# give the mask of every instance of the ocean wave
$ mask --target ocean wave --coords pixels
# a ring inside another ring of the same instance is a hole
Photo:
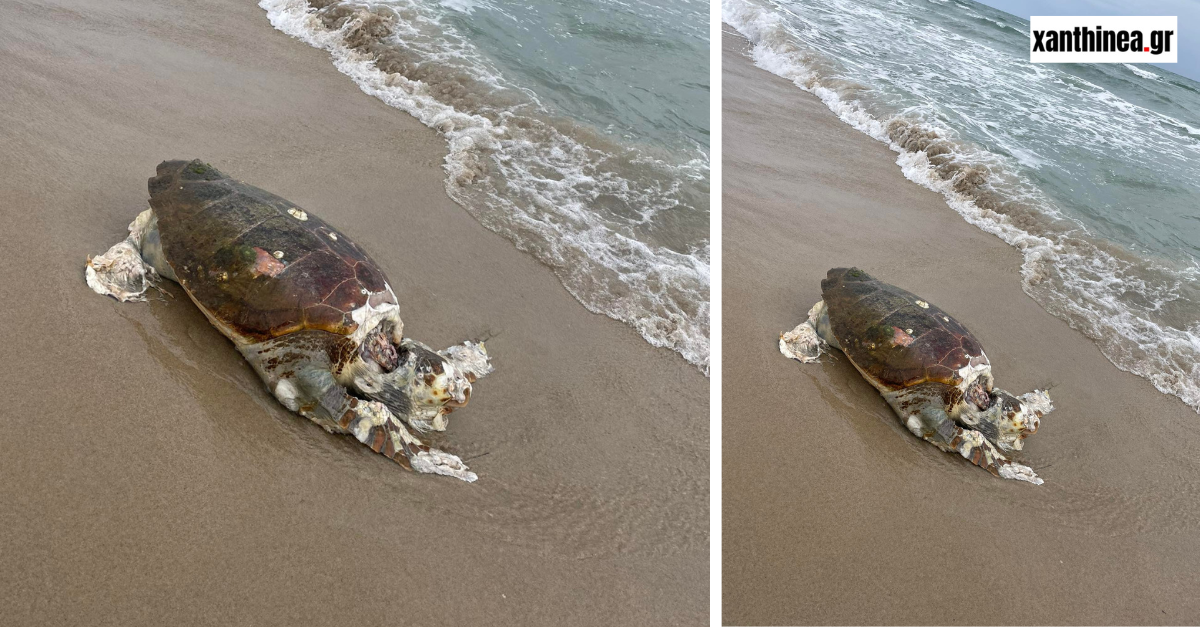
[[[784,17],[750,0],[722,0],[722,18],[751,42],[751,56],[758,67],[784,78],[817,97],[845,123],[887,145],[898,154],[897,162],[906,178],[936,192],[965,220],[1022,251],[1022,289],[1044,308],[1097,343],[1106,357],[1117,367],[1148,379],[1161,392],[1177,396],[1200,413],[1200,320],[1187,304],[1200,303],[1200,267],[1135,253],[1122,246],[1091,235],[1080,222],[1063,214],[1039,189],[1013,167],[1008,158],[963,140],[952,130],[904,112],[879,115],[860,99],[867,87],[828,71],[829,60],[808,46]],[[1099,98],[1110,98],[1109,92],[1083,81],[1079,88]]]
[[[1138,76],[1144,78],[1152,80],[1161,80],[1160,76],[1149,71],[1137,67],[1131,64],[1124,63],[1123,66]]]
[[[709,348],[709,246],[706,239],[682,238],[670,228],[670,220],[707,219],[708,157],[699,146],[692,158],[679,162],[652,147],[620,141],[582,123],[551,113],[533,91],[511,83],[432,6],[411,0],[348,2],[336,0],[263,0],[259,3],[276,29],[330,53],[336,68],[354,80],[361,90],[410,115],[442,134],[448,142],[446,192],[486,227],[507,237],[518,247],[552,268],[570,293],[589,310],[630,324],[652,345],[672,349],[707,373]],[[459,0],[451,0],[452,10],[469,12],[482,4]]]

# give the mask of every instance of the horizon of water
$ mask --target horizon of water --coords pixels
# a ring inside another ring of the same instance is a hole
[[[1046,309],[1095,341],[1112,364],[1141,376],[1200,412],[1200,149],[1200,83],[1146,64],[1031,64],[1028,60],[1028,21],[970,0],[722,0],[722,19],[749,39],[754,63],[817,96],[846,123],[891,147],[906,178],[937,192],[970,223],[997,236],[1023,252],[1023,290]]]
[[[708,4],[701,0],[590,0],[499,2],[468,0],[260,0],[274,28],[330,53],[335,66],[363,90],[438,131],[448,142],[446,191],[481,223],[552,268],[571,294],[588,309],[630,324],[652,345],[672,349],[707,373],[709,349],[709,236]]]

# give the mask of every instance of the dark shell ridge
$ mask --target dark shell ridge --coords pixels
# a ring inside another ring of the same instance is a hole
[[[958,385],[962,382],[959,370],[968,365],[982,366],[988,363],[978,340],[954,318],[910,292],[878,280],[856,268],[835,268],[822,283],[822,295],[827,307],[831,330],[843,350],[860,369],[879,383],[894,389],[930,382]]]
[[[231,178],[199,160],[161,162],[156,177],[149,179],[150,203],[157,217],[164,254],[182,285],[200,306],[235,332],[253,339],[266,339],[305,329],[315,329],[346,335],[358,328],[350,313],[367,303],[370,294],[385,291],[385,276],[363,250],[331,226],[283,198]],[[372,305],[395,301],[389,291],[385,297],[375,296]]]

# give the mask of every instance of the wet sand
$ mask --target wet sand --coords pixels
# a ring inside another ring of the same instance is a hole
[[[745,40],[727,27],[724,44],[723,598],[726,624],[1194,624],[1200,620],[1200,416],[1177,399],[1157,392],[1148,381],[1114,368],[1090,341],[1041,309],[1019,286],[1019,252],[963,221],[939,196],[904,179],[890,149],[842,123],[820,100],[752,64]],[[987,350],[999,386],[1018,394],[1047,385],[1057,408],[1027,442],[1024,458],[1047,482],[1041,486],[998,479],[909,435],[877,392],[840,356],[809,366],[784,358],[777,350],[777,336],[803,320],[809,307],[820,299],[820,281],[830,267],[851,265],[918,294],[956,316],[975,333]]]
[[[0,289],[3,427],[0,449],[0,612],[7,624],[422,624],[697,624],[707,617],[708,547],[707,378],[671,351],[652,349],[629,327],[582,309],[550,271],[481,226],[443,193],[443,139],[405,115],[362,93],[334,68],[326,54],[275,31],[253,1],[94,1],[81,8],[55,0],[17,0],[0,6],[0,212],[6,223]],[[486,336],[497,371],[477,384],[469,406],[455,413],[441,445],[467,459],[480,478],[473,486],[446,478],[411,474],[347,437],[332,436],[277,404],[236,352],[174,285],[165,299],[125,304],[93,294],[83,282],[83,261],[124,237],[127,223],[146,206],[146,181],[160,160],[201,158],[243,180],[273,191],[321,216],[370,251],[401,298],[407,334],[437,347]]]

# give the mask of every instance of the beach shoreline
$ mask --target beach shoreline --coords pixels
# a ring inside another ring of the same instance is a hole
[[[1185,592],[1200,583],[1200,521],[1194,496],[1200,492],[1200,438],[1193,409],[1112,365],[1091,341],[1045,311],[1021,290],[1020,252],[963,220],[939,195],[905,179],[890,148],[846,125],[814,95],[756,66],[747,56],[748,42],[726,24],[723,39],[723,286],[723,569],[723,619],[726,624],[1175,624],[1196,622],[1200,605]],[[812,366],[788,360],[778,353],[777,335],[799,323],[820,296],[820,281],[831,267],[853,265],[920,295],[951,313],[980,339],[992,363],[997,385],[1015,393],[1048,387],[1056,407],[1026,444],[1022,458],[1047,481],[1044,486],[1002,481],[911,436],[879,395],[844,358],[833,355]],[[771,472],[747,460],[773,460]]]
[[[482,226],[445,193],[445,140],[417,121],[362,92],[319,51],[276,30],[254,2],[98,1],[81,10],[37,0],[0,6],[0,116],[0,205],[10,223],[10,242],[0,253],[9,274],[0,284],[6,362],[16,366],[4,387],[6,437],[0,440],[2,554],[0,613],[14,623],[239,624],[416,622],[422,624],[695,624],[708,615],[708,378],[672,351],[652,348],[629,326],[583,309],[550,270]],[[485,338],[496,367],[433,443],[462,456],[481,477],[475,484],[409,473],[345,436],[332,436],[278,405],[234,349],[173,284],[149,303],[121,303],[93,294],[83,282],[83,262],[123,238],[127,224],[146,206],[146,181],[161,160],[194,158],[293,201],[349,235],[379,263],[399,297],[407,335],[438,348],[469,338]]]
[[[544,83],[556,71],[547,65],[538,70],[539,95],[514,82],[528,71],[501,50],[486,54],[474,47],[474,40],[492,41],[489,28],[464,38],[461,19],[497,27],[495,7],[471,9],[434,3],[364,5],[354,2],[310,3],[305,0],[263,0],[259,3],[276,29],[329,53],[331,62],[364,91],[440,132],[449,147],[444,163],[446,193],[488,229],[501,234],[554,271],[571,294],[588,309],[632,325],[653,346],[670,348],[708,373],[708,158],[694,138],[685,150],[664,138],[629,143],[636,131],[615,132],[613,120],[565,117],[558,107],[617,99],[599,107],[612,113],[646,104],[639,100],[570,90],[575,78],[594,88],[587,75],[597,70],[589,63],[578,77],[563,75]],[[557,44],[540,40],[539,11],[528,6],[525,44],[511,41],[508,52],[539,50],[555,59]],[[567,48],[600,44],[607,29],[597,22],[595,35],[563,40]],[[595,50],[600,65],[624,63]],[[641,13],[645,27],[665,17]],[[603,21],[604,10],[578,19]],[[695,95],[682,105],[696,109]],[[629,63],[622,71],[634,72],[638,65]],[[559,101],[548,109],[540,100]],[[685,65],[702,67],[689,57]],[[681,82],[695,90],[695,80]],[[660,213],[670,226],[654,219]],[[518,20],[502,19],[510,28]],[[690,133],[700,125],[684,125]],[[645,87],[626,85],[635,92]]]

